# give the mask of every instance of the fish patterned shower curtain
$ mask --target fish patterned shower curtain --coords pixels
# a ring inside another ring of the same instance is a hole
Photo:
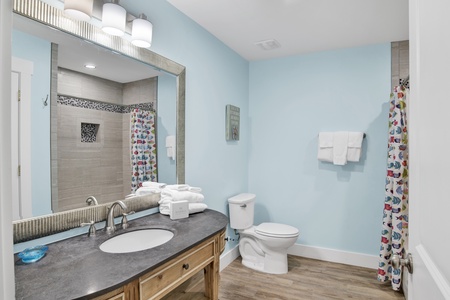
[[[138,188],[142,186],[142,182],[149,181],[157,181],[156,147],[155,122],[155,112],[143,110],[136,108],[130,113],[131,127],[131,157],[132,171],[131,192],[134,193]]]
[[[393,255],[397,254],[403,259],[408,236],[408,137],[406,113],[406,90],[403,86],[395,87],[390,100],[389,123],[388,155],[387,162],[387,171],[383,217],[381,243],[378,273],[378,280],[382,282],[386,282],[390,280],[394,290],[400,290],[401,284],[401,269],[394,269],[390,261]]]

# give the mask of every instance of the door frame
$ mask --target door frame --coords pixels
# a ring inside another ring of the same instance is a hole
[[[12,157],[17,158],[21,165],[20,178],[17,175],[17,167],[12,160],[12,175],[13,187],[19,187],[19,194],[14,188],[12,197],[14,206],[16,202],[19,202],[19,215],[20,219],[32,217],[32,197],[31,174],[31,83],[33,71],[33,62],[22,59],[16,57],[12,57],[12,63],[11,72],[18,74],[20,97],[19,105],[14,108],[14,103],[11,103],[12,122],[18,119],[20,120],[18,124],[12,125],[12,129],[17,125],[20,132],[19,136],[20,140],[13,134],[11,144]],[[11,95],[11,101],[16,103],[17,99],[17,95]],[[16,118],[13,114],[17,114],[21,118]]]

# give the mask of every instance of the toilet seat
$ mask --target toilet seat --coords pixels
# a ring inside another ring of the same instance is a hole
[[[299,232],[297,228],[285,224],[273,223],[261,223],[260,225],[256,226],[254,230],[258,234],[265,236],[272,237],[279,237],[277,238],[286,237],[294,237],[299,235]]]

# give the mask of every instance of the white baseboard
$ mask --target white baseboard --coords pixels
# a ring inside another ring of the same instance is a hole
[[[316,247],[303,245],[299,244],[296,244],[288,249],[288,254],[309,258],[332,262],[340,263],[345,264],[356,266],[364,267],[374,269],[378,269],[378,256],[338,250],[326,248]]]
[[[238,244],[236,246],[227,252],[226,253],[224,252],[220,257],[220,271],[221,271],[225,268],[237,258],[240,256]]]

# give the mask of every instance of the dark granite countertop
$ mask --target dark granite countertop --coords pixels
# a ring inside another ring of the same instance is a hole
[[[219,232],[227,226],[228,218],[220,212],[208,209],[203,212],[191,215],[186,219],[172,220],[167,216],[157,213],[130,221],[128,229],[118,229],[114,235],[109,236],[102,230],[97,230],[97,236],[88,238],[86,234],[50,244],[47,254],[40,261],[26,265],[15,255],[15,269],[16,299],[31,299],[35,300],[44,299],[89,299],[120,287],[146,273]],[[147,228],[164,228],[174,232],[174,236],[169,242],[151,249],[130,253],[115,254],[102,252],[99,248],[100,244],[111,237],[127,232]]]

